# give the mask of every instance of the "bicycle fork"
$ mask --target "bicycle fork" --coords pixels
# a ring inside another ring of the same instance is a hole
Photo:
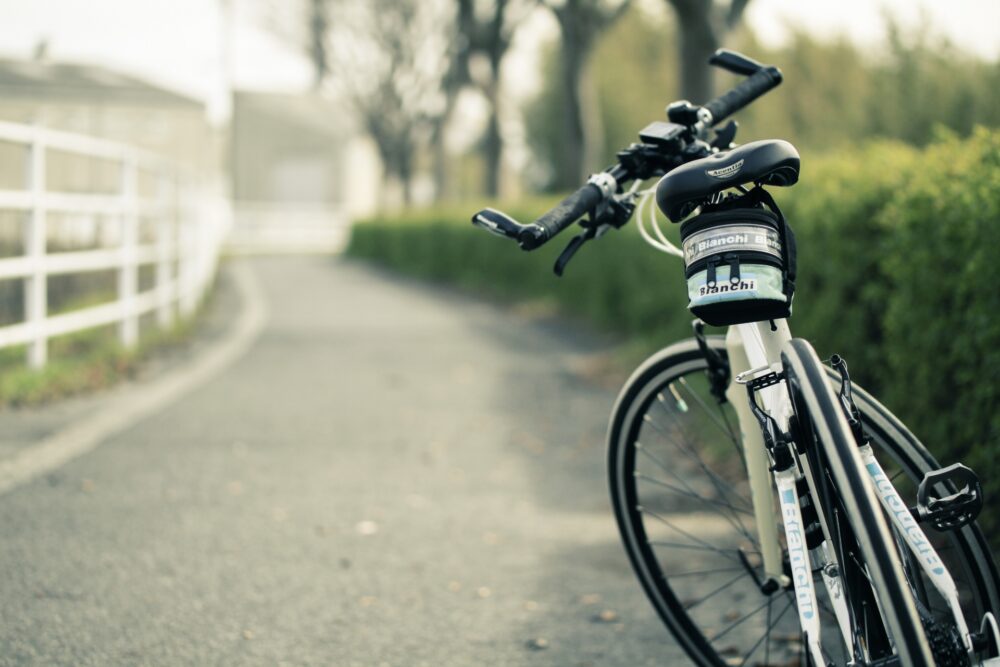
[[[825,665],[820,646],[820,626],[818,601],[813,583],[811,561],[796,487],[797,475],[795,465],[781,472],[772,473],[772,464],[765,444],[760,421],[751,408],[745,389],[735,378],[753,369],[771,366],[779,361],[781,347],[791,336],[786,321],[778,320],[773,327],[767,323],[746,324],[730,327],[726,337],[726,343],[732,381],[726,391],[726,398],[736,411],[743,441],[754,513],[759,537],[764,573],[762,588],[769,585],[774,590],[793,585],[799,620],[813,664]],[[786,394],[780,386],[761,388],[765,404],[781,429],[786,427],[791,410]],[[788,551],[790,577],[786,573],[773,512],[774,502],[772,479],[776,482],[778,498]]]

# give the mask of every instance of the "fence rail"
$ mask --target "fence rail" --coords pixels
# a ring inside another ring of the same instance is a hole
[[[139,317],[155,311],[157,324],[168,327],[179,313],[188,314],[194,309],[213,277],[221,243],[230,223],[229,204],[216,190],[195,175],[160,157],[123,144],[37,127],[0,122],[0,143],[23,147],[23,186],[17,189],[0,189],[0,211],[12,212],[23,219],[20,227],[21,255],[0,259],[0,280],[23,280],[24,310],[22,322],[0,328],[0,348],[27,344],[27,362],[35,368],[46,364],[49,338],[117,322],[120,341],[131,348],[139,341]],[[117,273],[117,293],[114,301],[58,315],[48,314],[48,276],[111,270]],[[95,161],[117,173],[117,186],[113,191],[69,192],[48,188],[51,154],[67,154]],[[111,247],[51,253],[49,221],[53,214],[72,214],[87,223],[95,242],[102,224],[110,224]],[[139,268],[153,266],[153,287],[139,292]],[[152,242],[141,242],[143,225],[148,225]],[[151,193],[140,191],[140,181],[150,185]]]

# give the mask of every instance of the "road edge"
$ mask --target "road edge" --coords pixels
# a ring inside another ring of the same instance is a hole
[[[223,340],[213,343],[193,360],[178,368],[167,371],[165,375],[147,385],[138,385],[114,398],[97,412],[23,449],[10,459],[0,462],[0,496],[94,449],[112,436],[134,425],[210,379],[244,355],[257,339],[267,319],[267,307],[254,275],[245,262],[234,262],[229,265],[243,307],[235,324]]]

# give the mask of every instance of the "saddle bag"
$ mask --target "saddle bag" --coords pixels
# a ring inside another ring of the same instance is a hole
[[[680,226],[690,311],[709,325],[720,326],[785,318],[791,314],[796,266],[796,256],[794,236],[773,199],[763,188],[758,187],[744,195],[715,204],[702,205],[701,213],[683,222]]]

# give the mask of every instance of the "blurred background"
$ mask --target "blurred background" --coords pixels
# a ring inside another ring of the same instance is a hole
[[[233,0],[130,3],[107,0],[89,6],[46,0],[24,6],[9,4],[0,46],[4,55],[2,118],[129,142],[190,164],[222,172],[237,203],[322,203],[344,207],[347,213],[481,195],[510,197],[570,188],[636,138],[637,129],[662,116],[666,103],[683,97],[699,103],[733,82],[704,64],[715,47],[726,46],[781,65],[789,83],[742,114],[743,136],[784,136],[803,149],[832,149],[886,137],[922,147],[939,127],[966,136],[976,124],[997,124],[998,9],[993,2],[963,0],[946,7],[934,2],[851,2],[835,7],[806,7],[790,0],[707,2],[659,0],[465,0],[424,2],[308,0]]]
[[[219,253],[343,251],[412,275],[459,284],[496,299],[540,301],[622,336],[635,357],[687,330],[679,268],[643,251],[628,228],[578,261],[567,280],[556,282],[542,269],[552,258],[524,257],[467,229],[468,214],[492,201],[529,220],[606,164],[675,98],[703,102],[736,81],[705,62],[722,45],[783,68],[785,84],[740,114],[740,140],[779,137],[795,142],[804,158],[803,184],[782,197],[801,240],[798,331],[814,339],[821,351],[846,353],[861,378],[939,447],[973,455],[998,439],[998,311],[995,260],[1000,98],[1000,4],[983,0],[850,2],[815,5],[786,0],[206,0],[7,2],[0,37],[0,170],[0,252],[9,259],[0,273],[0,339],[6,403],[30,402],[115,381],[148,338],[153,348],[176,337],[209,291]],[[90,357],[114,359],[112,371],[58,374],[48,359],[70,366]]]
[[[489,204],[531,221],[606,165],[675,99],[704,103],[737,81],[705,64],[717,47],[732,48],[784,71],[784,84],[737,115],[740,142],[774,137],[792,141],[803,155],[800,184],[774,193],[797,234],[799,263],[793,331],[813,342],[821,357],[844,354],[855,378],[902,418],[944,464],[962,460],[977,471],[992,499],[1000,493],[1000,2],[983,0],[319,0],[0,0],[0,407],[0,494],[11,488],[8,462],[38,438],[89,414],[93,404],[69,402],[139,375],[144,366],[239,320],[233,265],[259,275],[272,311],[259,345],[215,385],[116,449],[112,444],[4,498],[5,525],[29,546],[6,551],[16,572],[9,633],[30,643],[68,618],[84,620],[67,653],[21,652],[83,663],[94,626],[74,610],[51,622],[37,609],[46,601],[79,601],[76,584],[127,571],[107,588],[131,604],[128,587],[198,585],[177,600],[208,600],[201,616],[177,603],[177,627],[205,641],[158,640],[162,645],[210,651],[192,658],[163,657],[162,664],[242,664],[228,645],[211,654],[217,636],[249,646],[290,592],[313,605],[286,628],[288,638],[315,620],[318,654],[286,664],[329,664],[330,600],[343,598],[365,628],[393,627],[413,607],[412,581],[437,587],[414,598],[433,612],[468,591],[466,605],[504,603],[463,631],[464,612],[409,638],[422,651],[429,633],[534,655],[549,645],[527,620],[507,644],[486,641],[498,621],[600,599],[570,581],[603,582],[607,597],[651,615],[630,575],[606,506],[601,443],[614,392],[637,361],[691,332],[682,265],[644,246],[633,223],[584,248],[558,281],[550,270],[563,238],[530,255],[472,228],[470,215]],[[590,631],[591,615],[563,619],[600,665],[607,646],[641,646]],[[229,572],[246,609],[261,609],[259,624],[228,617]],[[619,627],[616,613],[602,614],[616,633],[640,628],[650,656],[659,656],[662,628]],[[486,582],[531,574],[519,597],[494,595]],[[518,322],[554,317],[573,332],[558,338]],[[1000,545],[1000,517],[991,503],[981,521],[995,548]],[[525,560],[490,560],[520,539]],[[97,662],[129,664],[150,645]],[[292,585],[305,561],[315,567],[312,582]],[[450,664],[445,641],[426,664]],[[104,503],[105,514],[82,509],[84,496]],[[388,573],[408,580],[379,587]],[[379,623],[362,615],[392,609]],[[51,583],[58,569],[71,585]],[[599,334],[584,346],[580,331]]]
[[[7,407],[45,406],[134,377],[144,357],[189,341],[217,291],[219,258],[251,254],[342,255],[389,269],[398,281],[454,285],[486,303],[515,304],[525,312],[557,314],[610,337],[610,372],[617,379],[639,359],[691,331],[681,265],[645,248],[632,225],[586,247],[560,281],[549,270],[560,242],[530,255],[472,229],[469,216],[489,204],[528,222],[607,164],[677,98],[703,103],[737,81],[705,64],[713,50],[726,46],[784,70],[784,85],[737,115],[740,141],[779,137],[795,143],[804,159],[801,184],[775,193],[799,238],[799,278],[793,330],[813,341],[822,358],[843,353],[854,376],[899,415],[944,463],[963,460],[978,471],[993,498],[1000,496],[1000,261],[1000,4],[992,0],[844,0],[834,3],[761,0],[0,0],[0,403]],[[1000,521],[991,507],[983,518],[994,545],[1000,544]]]

